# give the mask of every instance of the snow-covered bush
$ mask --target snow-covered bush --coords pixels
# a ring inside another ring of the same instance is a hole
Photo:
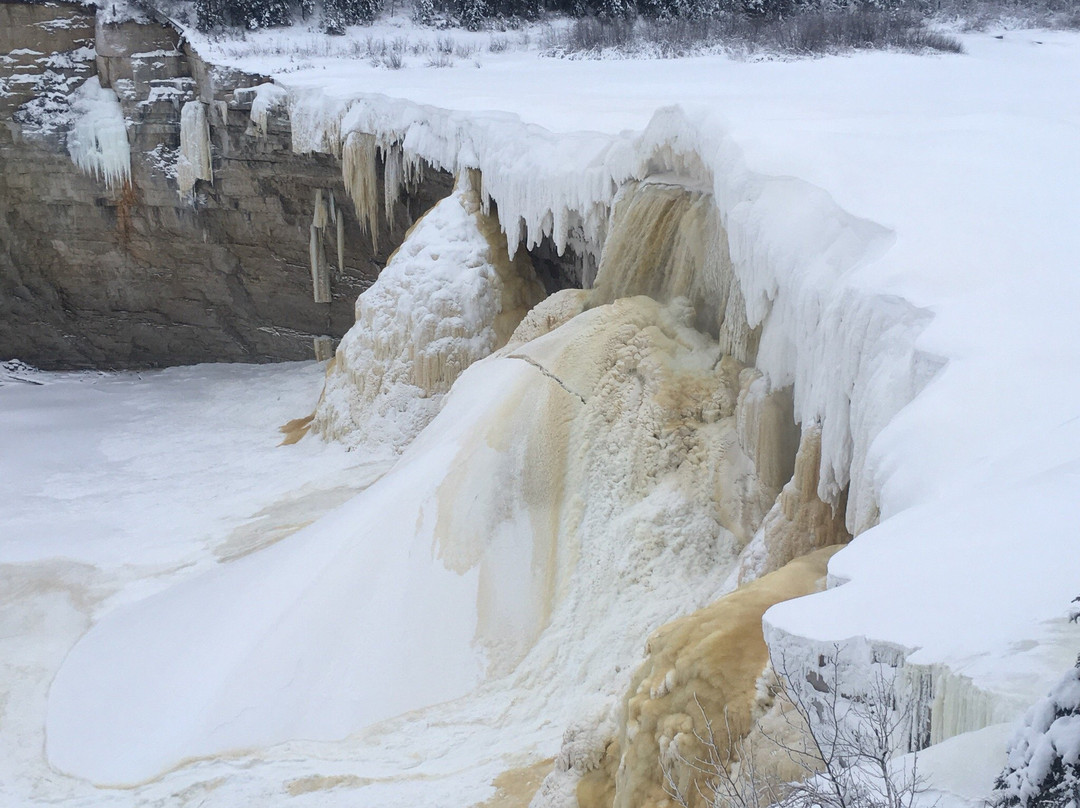
[[[997,804],[1006,808],[1080,808],[1080,658],[1076,665],[1057,683],[1046,697],[1029,709],[1009,742],[1007,765],[996,785]]]

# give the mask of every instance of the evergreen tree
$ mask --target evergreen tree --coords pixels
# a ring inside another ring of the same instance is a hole
[[[458,0],[456,16],[460,24],[468,30],[473,31],[479,30],[482,26],[484,21],[489,15],[486,0]]]
[[[323,19],[323,26],[327,33],[334,34],[343,34],[347,26],[370,24],[381,9],[382,5],[381,0],[324,0]]]
[[[1080,658],[1076,667],[1070,670],[1041,702],[1036,703],[1028,712],[1009,743],[1006,769],[998,779],[995,788],[998,806],[1005,808],[1080,808]]]

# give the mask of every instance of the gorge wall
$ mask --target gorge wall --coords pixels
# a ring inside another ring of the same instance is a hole
[[[118,368],[220,361],[265,361],[311,358],[315,337],[340,338],[352,323],[355,297],[371,284],[413,219],[450,191],[451,177],[435,170],[400,197],[391,226],[385,215],[378,218],[377,250],[361,227],[344,186],[339,160],[328,154],[293,154],[289,118],[270,114],[260,137],[249,135],[252,94],[241,91],[265,79],[205,65],[172,28],[147,19],[111,21],[83,5],[0,3],[0,294],[0,354],[47,368],[95,367]],[[131,167],[114,178],[93,169],[108,145],[103,131],[90,131],[88,174],[77,165],[79,127],[87,115],[79,106],[79,87],[95,81],[118,97],[124,120]],[[312,223],[318,194],[335,198],[345,245],[343,267],[328,233],[329,302],[315,302],[310,264]],[[179,194],[177,174],[184,104],[199,101],[208,126],[210,179],[194,178],[190,194]]]

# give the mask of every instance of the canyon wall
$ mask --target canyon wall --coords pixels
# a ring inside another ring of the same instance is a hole
[[[270,113],[260,134],[249,131],[252,94],[242,90],[266,79],[205,65],[172,28],[147,19],[112,22],[88,8],[64,4],[0,3],[0,289],[0,354],[47,368],[94,367],[119,368],[217,361],[263,361],[311,358],[314,338],[340,338],[353,322],[353,305],[359,293],[372,283],[412,220],[449,192],[452,178],[434,170],[397,201],[392,227],[384,214],[377,221],[377,250],[360,225],[343,183],[340,161],[328,154],[293,154],[288,117]],[[101,168],[109,148],[123,156],[124,143],[105,144],[108,135],[80,105],[80,87],[91,88],[95,80],[119,99],[131,164],[113,177]],[[335,198],[340,229],[317,236],[326,242],[329,294],[315,298],[310,262],[317,195]],[[186,104],[205,118],[208,165],[191,175],[181,143],[182,113]],[[189,193],[180,193],[178,177],[189,177]],[[344,244],[340,253],[334,244],[340,231]]]

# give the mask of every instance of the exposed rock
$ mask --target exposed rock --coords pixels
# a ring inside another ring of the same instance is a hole
[[[293,155],[287,118],[269,115],[264,136],[249,135],[250,96],[234,91],[266,79],[206,66],[170,28],[153,22],[95,23],[92,11],[81,6],[0,3],[0,53],[21,52],[0,67],[0,80],[11,94],[0,100],[0,258],[0,356],[15,356],[41,367],[126,367],[218,361],[260,361],[311,358],[315,337],[340,337],[352,325],[354,300],[375,278],[412,220],[450,191],[450,176],[429,170],[416,196],[403,195],[395,208],[392,229],[383,214],[378,221],[378,252],[362,231],[344,188],[339,160],[324,154]],[[126,122],[131,155],[131,182],[110,187],[79,170],[67,154],[68,95],[92,75],[118,96]],[[342,213],[340,229],[322,236],[332,245],[340,231],[344,267],[338,266],[336,243],[329,266],[330,303],[315,303],[310,268],[311,226],[317,193],[333,194]],[[194,173],[187,199],[178,194],[176,175],[183,105],[201,100],[209,129],[210,165]]]

